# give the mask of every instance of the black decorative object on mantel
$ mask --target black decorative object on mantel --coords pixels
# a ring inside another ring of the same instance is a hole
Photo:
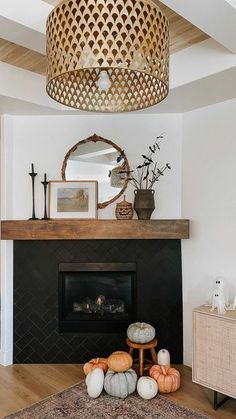
[[[34,172],[34,165],[32,162],[31,167],[31,172],[28,174],[31,176],[32,182],[32,217],[28,220],[38,220],[38,219],[35,215],[35,187],[34,189],[35,183],[35,178],[37,175],[38,174]]]
[[[133,170],[124,170],[120,171],[120,175],[128,174],[131,185],[135,187],[135,191],[134,208],[138,216],[138,219],[147,220],[151,218],[151,215],[155,208],[155,202],[154,198],[155,190],[153,189],[153,185],[160,180],[161,176],[164,176],[164,172],[168,169],[171,169],[169,162],[159,167],[158,163],[155,160],[155,153],[160,150],[160,142],[164,138],[162,133],[161,135],[157,136],[155,142],[148,147],[148,154],[142,154],[142,162]]]
[[[151,217],[152,212],[155,210],[155,202],[154,198],[155,190],[151,189],[135,189],[134,192],[135,196],[134,201],[134,209],[137,214],[139,220],[149,220]]]
[[[47,187],[49,183],[47,180],[46,175],[46,173],[44,173],[44,181],[41,182],[44,187],[44,218],[43,216],[42,220],[49,220],[47,213]]]

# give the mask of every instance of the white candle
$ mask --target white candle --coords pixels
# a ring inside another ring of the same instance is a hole
[[[170,365],[170,354],[167,349],[162,349],[158,352],[157,357],[157,361],[159,365]]]

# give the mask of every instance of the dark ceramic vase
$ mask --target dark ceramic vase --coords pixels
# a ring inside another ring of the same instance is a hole
[[[151,218],[151,215],[155,208],[154,195],[155,191],[154,190],[144,189],[136,189],[134,192],[135,196],[134,203],[134,208],[137,214],[139,220],[147,220]]]

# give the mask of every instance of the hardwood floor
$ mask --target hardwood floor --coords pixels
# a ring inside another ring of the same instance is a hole
[[[53,394],[81,381],[84,377],[81,365],[36,365],[28,364],[26,365],[14,365],[6,367],[0,366],[0,418],[4,418],[7,415],[39,401]],[[231,400],[215,412],[212,407],[212,392],[191,382],[191,369],[187,367],[178,365],[177,367],[180,371],[182,376],[182,383],[181,388],[178,392],[168,395],[169,398],[181,404],[205,413],[217,419],[236,419],[236,400]]]

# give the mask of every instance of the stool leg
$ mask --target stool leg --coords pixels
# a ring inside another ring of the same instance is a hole
[[[155,365],[157,362],[157,357],[156,352],[154,348],[152,348],[151,351],[152,360]]]
[[[134,348],[130,347],[129,352],[129,353],[132,357],[134,350]]]
[[[141,378],[143,376],[144,364],[144,351],[143,349],[139,349],[139,374]]]

